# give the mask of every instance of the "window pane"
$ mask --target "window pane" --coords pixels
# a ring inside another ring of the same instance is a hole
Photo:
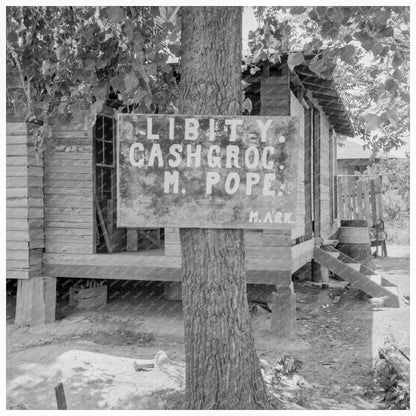
[[[108,117],[104,117],[104,140],[112,142],[113,140],[113,136],[114,130],[113,123],[113,119]]]
[[[112,189],[111,170],[110,168],[104,168],[103,171],[103,192],[106,193],[110,192],[110,197],[108,198],[111,198]]]
[[[96,194],[98,198],[102,198],[102,168],[98,167],[97,166],[96,173]]]
[[[104,162],[103,151],[103,142],[100,140],[96,140],[96,163],[100,163],[100,164]]]
[[[102,138],[103,136],[103,117],[98,115],[95,127],[95,137],[98,138]]]
[[[112,165],[113,163],[113,147],[112,143],[105,142],[104,159],[104,164],[108,165]]]

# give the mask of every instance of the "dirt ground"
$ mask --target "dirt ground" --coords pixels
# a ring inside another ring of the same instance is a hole
[[[308,281],[295,282],[297,301],[297,338],[293,341],[281,341],[270,332],[271,312],[261,311],[253,316],[253,325],[258,355],[273,365],[281,355],[289,355],[301,361],[303,365],[296,371],[310,386],[291,391],[291,401],[295,408],[318,409],[361,409],[363,401],[377,406],[378,394],[374,387],[372,371],[378,347],[382,346],[387,336],[394,336],[403,351],[409,352],[409,304],[404,297],[410,294],[409,257],[377,258],[378,272],[399,287],[400,309],[381,308],[373,305],[356,289],[346,287],[344,282],[332,281],[331,289],[325,290],[312,286]],[[12,296],[8,296],[7,325],[7,408],[21,402],[33,409],[56,409],[52,380],[45,380],[31,384],[30,388],[16,387],[16,380],[31,377],[30,372],[36,366],[47,366],[63,353],[72,350],[88,351],[135,359],[152,359],[158,351],[164,350],[172,361],[184,362],[183,333],[181,302],[164,300],[162,285],[139,282],[127,282],[121,287],[116,285],[110,290],[108,304],[98,310],[77,310],[69,306],[65,297],[57,305],[57,322],[36,328],[16,328],[13,323],[15,301]],[[92,404],[86,405],[85,397],[81,395],[72,397],[68,409],[94,408]]]

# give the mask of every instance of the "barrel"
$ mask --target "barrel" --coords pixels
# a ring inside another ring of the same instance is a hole
[[[359,262],[369,269],[373,271],[375,270],[375,265],[371,251],[370,238],[368,224],[367,220],[342,220],[341,225],[338,231],[338,238],[339,243],[336,248],[346,255]]]

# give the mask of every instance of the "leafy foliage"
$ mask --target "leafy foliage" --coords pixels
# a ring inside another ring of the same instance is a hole
[[[261,60],[279,61],[283,55],[287,55],[290,70],[300,64],[308,64],[311,70],[323,77],[333,76],[347,109],[351,112],[356,135],[361,137],[376,151],[380,149],[387,151],[402,144],[401,135],[409,129],[409,58],[410,52],[409,7],[372,6],[370,7],[257,7],[256,12],[263,22],[262,26],[249,35],[249,45],[251,52],[250,63],[254,65]]]
[[[370,175],[382,175],[383,206],[386,218],[391,221],[399,223],[409,217],[410,209],[410,159],[408,155],[405,159],[382,159],[367,167],[364,173]]]
[[[393,338],[388,337],[385,342],[383,348],[379,348],[379,358],[375,365],[374,374],[376,382],[385,392],[384,400],[385,404],[385,409],[396,410],[401,410],[410,409],[410,383],[408,370],[408,366],[402,365],[407,359],[400,350],[397,344]]]
[[[86,111],[91,122],[95,121],[96,114],[100,112],[110,94],[118,98],[121,112],[127,107],[131,110],[154,112],[157,106],[163,112],[176,94],[176,85],[171,66],[166,63],[171,54],[168,46],[177,44],[178,30],[166,17],[162,17],[158,7],[7,7],[7,43],[8,103],[21,111],[27,121],[32,121],[41,125],[40,134],[47,137],[51,118],[60,117],[82,119]]]

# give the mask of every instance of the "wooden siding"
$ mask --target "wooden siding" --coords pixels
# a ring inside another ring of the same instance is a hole
[[[320,169],[320,196],[319,194],[320,202],[320,236],[323,238],[329,238],[336,233],[338,226],[338,222],[331,219],[331,192],[333,192],[330,186],[330,126],[325,114],[321,111],[320,122],[320,163],[319,161]],[[332,139],[331,144],[334,147],[334,142]]]
[[[45,153],[44,161],[45,225],[45,252],[60,254],[93,254],[95,249],[94,234],[94,176],[92,131],[91,127],[86,129],[77,124],[67,124],[55,128],[53,132],[53,142]]]
[[[305,122],[303,105],[298,100],[294,94],[290,90],[290,115],[295,116],[299,118],[299,124],[300,140],[298,144],[298,162],[297,185],[297,192],[296,227],[292,229],[291,233],[292,239],[300,237],[305,234],[305,217],[306,213],[305,208],[305,185],[304,164],[305,162],[304,157],[305,149],[304,142]]]
[[[43,189],[43,156],[36,153],[33,137],[28,135],[25,123],[7,123],[6,128],[6,278],[26,279],[32,276],[38,276],[41,271],[42,254],[44,245],[44,212]]]

